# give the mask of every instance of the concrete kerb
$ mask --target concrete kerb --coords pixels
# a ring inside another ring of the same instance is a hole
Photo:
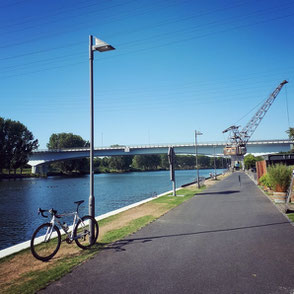
[[[263,189],[258,186],[257,182],[253,179],[246,173],[249,177],[256,185],[267,199],[273,204],[280,213],[282,213],[285,218],[294,226],[294,222],[293,222],[290,220],[285,212],[286,203],[280,204],[281,203],[276,203],[267,195]]]
[[[171,190],[149,198],[143,200],[124,207],[118,209],[95,217],[97,221],[99,221],[109,217],[120,213],[143,204],[151,201],[155,199],[166,195],[170,193],[173,193],[173,190]],[[4,249],[0,251],[0,259],[16,253],[26,249],[30,247],[30,240],[23,242]],[[176,189],[176,191],[180,190],[182,187]],[[65,233],[61,231],[61,234],[64,235]],[[70,226],[69,229],[72,230],[72,226]]]

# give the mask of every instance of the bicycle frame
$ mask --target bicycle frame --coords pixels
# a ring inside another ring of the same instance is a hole
[[[57,222],[69,239],[71,241],[75,240],[74,239],[73,234],[78,221],[81,220],[81,221],[83,220],[79,217],[78,212],[75,211],[75,212],[66,213],[58,215],[58,217],[58,218],[56,216],[54,215],[53,214],[50,222],[52,225],[50,230],[51,232],[46,232],[45,240],[46,242],[48,235],[50,239],[54,226]],[[59,218],[62,218],[66,216],[74,216],[73,218],[73,222],[72,226],[68,227],[67,231],[61,221],[58,219]],[[50,229],[48,227],[47,231]],[[49,235],[47,234],[49,233]]]

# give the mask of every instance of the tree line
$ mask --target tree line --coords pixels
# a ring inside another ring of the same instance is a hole
[[[158,155],[154,154],[152,155],[118,156],[99,158],[94,158],[94,166],[95,172],[115,172],[138,171],[144,171],[165,170],[169,170],[169,165],[168,158],[167,154],[162,154]],[[213,168],[226,168],[229,163],[228,163],[227,159],[220,157],[215,158],[202,155],[198,155],[198,168],[202,169]],[[196,169],[196,161],[194,155],[175,155],[175,169],[181,170],[186,169]]]
[[[14,121],[10,119],[5,119],[0,116],[0,175],[4,169],[8,170],[9,175],[12,170],[16,173],[16,170],[20,168],[22,170],[28,162],[28,157],[31,152],[38,147],[38,140],[34,138],[33,134],[27,128],[27,127],[18,121]]]
[[[169,169],[168,155],[164,154],[157,155],[153,154],[151,155],[133,155],[104,157],[100,158],[98,157],[94,158],[94,173],[101,173],[124,172],[137,171],[144,171],[167,170]],[[89,173],[89,159],[83,158],[85,159],[80,159],[68,160],[51,164],[49,170],[65,174],[82,173]],[[198,155],[198,168],[202,169],[215,168],[217,169],[222,168],[226,168],[229,164],[228,159],[220,157],[215,158],[202,155]],[[175,155],[175,169],[196,169],[195,156],[191,155]]]

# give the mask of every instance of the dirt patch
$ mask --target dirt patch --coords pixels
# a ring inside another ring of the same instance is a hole
[[[162,215],[166,212],[168,211],[168,209],[164,203],[163,204],[159,203],[154,204],[150,202],[141,205],[137,207],[132,208],[122,213],[119,218],[116,219],[109,223],[108,223],[101,227],[98,241],[108,232],[112,230],[121,228],[125,226],[133,220],[147,215],[151,215],[155,217],[158,217]]]
[[[230,173],[227,173],[217,176],[217,180],[211,179],[205,180],[205,186],[208,187],[212,186],[217,183],[217,182],[222,180],[228,176],[229,174]]]
[[[225,178],[229,175],[231,174],[229,173],[224,173],[226,174],[222,174],[218,176],[217,175],[217,180],[211,179],[209,179],[205,180],[204,185],[207,187],[209,187],[215,184],[219,181],[223,180]],[[198,188],[197,183],[196,184],[192,184],[188,186],[185,187],[185,189],[194,190]]]

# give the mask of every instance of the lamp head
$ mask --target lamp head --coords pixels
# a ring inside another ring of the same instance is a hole
[[[104,52],[114,50],[116,49],[111,45],[110,45],[103,41],[95,37],[94,36],[95,42],[96,43],[92,46],[92,50],[95,51]]]

